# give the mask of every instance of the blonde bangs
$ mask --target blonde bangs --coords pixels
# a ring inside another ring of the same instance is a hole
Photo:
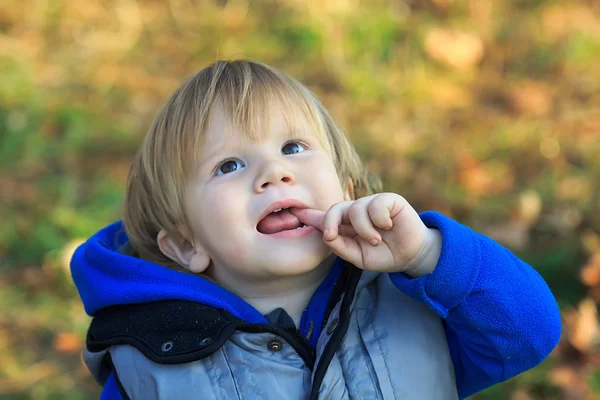
[[[185,141],[188,152],[184,158],[193,162],[192,171],[202,161],[198,159],[199,150],[207,136],[207,125],[211,110],[218,104],[227,116],[225,134],[241,134],[243,140],[259,140],[270,133],[271,120],[276,116],[283,116],[292,138],[308,133],[316,135],[326,149],[330,152],[331,148],[326,130],[320,114],[318,100],[299,82],[268,66],[256,63],[230,63],[226,69],[219,69],[217,65],[213,74],[209,99],[204,99],[210,104],[202,108],[201,115],[190,120],[189,133],[190,142]]]

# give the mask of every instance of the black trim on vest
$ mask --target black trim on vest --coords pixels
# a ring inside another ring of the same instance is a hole
[[[351,263],[345,262],[344,268],[338,280],[335,285],[328,302],[327,308],[322,322],[321,331],[322,333],[328,321],[330,315],[333,310],[338,303],[348,287],[349,280],[352,274],[352,271],[356,269]]]
[[[108,366],[111,371],[112,371],[117,388],[122,398],[122,400],[132,400],[126,392],[118,376],[118,374],[114,365],[112,361],[112,358],[109,352],[107,352],[103,360]]]
[[[131,344],[147,358],[161,364],[178,364],[192,362],[208,357],[222,347],[236,330],[251,333],[272,333],[282,338],[294,348],[310,370],[314,367],[315,355],[307,340],[295,330],[288,330],[272,323],[248,323],[232,315],[228,311],[197,303],[179,300],[169,300],[148,303],[112,306],[99,310],[93,319],[87,334],[86,345],[88,350],[92,352],[102,351],[113,345]]]
[[[318,399],[320,387],[330,363],[342,342],[345,335],[348,329],[350,321],[350,307],[354,299],[356,289],[363,271],[353,266],[350,269],[350,275],[344,298],[340,307],[339,322],[337,327],[326,345],[322,355],[316,367],[312,384],[310,399]]]

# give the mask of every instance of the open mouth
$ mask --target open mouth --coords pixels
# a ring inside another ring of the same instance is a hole
[[[270,213],[260,220],[257,226],[257,230],[261,233],[266,234],[273,234],[285,231],[291,231],[305,227],[305,225],[299,221],[299,219],[289,211],[289,208],[279,208]]]

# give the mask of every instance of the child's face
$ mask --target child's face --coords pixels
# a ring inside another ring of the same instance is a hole
[[[345,193],[340,184],[332,159],[315,134],[308,132],[296,132],[296,140],[291,137],[289,128],[283,116],[273,115],[269,132],[257,141],[243,140],[239,133],[232,132],[221,107],[216,107],[212,113],[204,145],[200,155],[201,164],[186,188],[185,202],[186,212],[192,231],[196,251],[207,253],[213,263],[207,272],[210,277],[223,284],[256,280],[268,280],[299,275],[314,270],[330,253],[323,241],[321,233],[310,227],[276,233],[267,233],[278,229],[277,220],[270,225],[264,221],[259,225],[261,218],[275,202],[294,200],[310,208],[326,211],[333,204],[344,200]]]

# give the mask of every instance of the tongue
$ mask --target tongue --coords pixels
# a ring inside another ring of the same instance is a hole
[[[295,229],[301,226],[302,224],[299,219],[286,209],[281,211],[277,213],[271,213],[261,220],[257,226],[257,230],[262,233],[267,234],[271,234],[279,232],[286,230],[290,230]]]

